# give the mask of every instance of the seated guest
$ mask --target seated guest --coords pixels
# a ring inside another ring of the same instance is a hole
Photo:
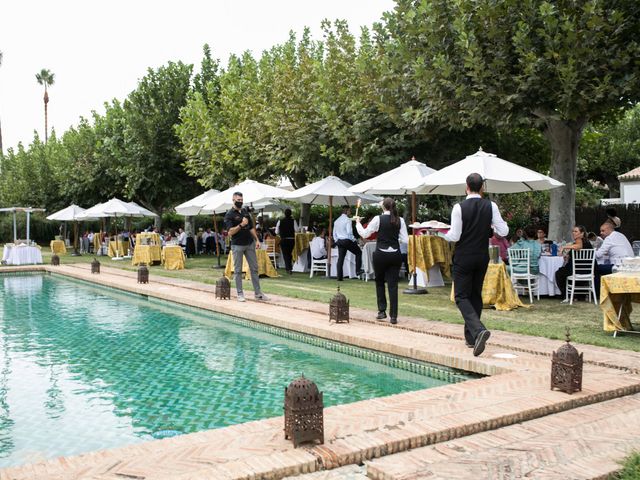
[[[507,239],[494,232],[493,236],[489,240],[490,245],[499,247],[499,254],[504,263],[508,263],[508,256],[507,249],[510,247],[509,242]]]
[[[592,246],[592,248],[597,250],[602,245],[603,241],[601,237],[597,235],[593,232],[589,232],[588,235],[588,239],[590,242]]]
[[[565,254],[567,259],[564,265],[556,271],[555,278],[556,284],[561,292],[561,296],[563,297],[562,303],[568,303],[569,300],[566,297],[566,279],[573,274],[571,250],[591,249],[592,247],[587,237],[587,233],[585,227],[581,225],[576,225],[572,230],[572,235],[574,240],[573,244],[564,245],[559,251],[560,254]]]
[[[343,264],[348,250],[355,256],[356,264],[356,271],[359,276],[362,272],[362,252],[355,239],[353,232],[353,225],[350,217],[351,211],[350,206],[343,206],[343,214],[334,221],[333,239],[338,249],[338,258],[336,266],[337,272],[337,281],[343,281]]]
[[[619,232],[615,231],[615,224],[608,220],[600,226],[600,232],[604,240],[600,248],[596,250],[595,255],[597,265],[597,269],[600,275],[606,275],[611,273],[613,265],[620,262],[624,257],[633,257],[634,253],[631,245],[625,235]]]
[[[610,207],[606,209],[607,218],[608,217],[606,221],[610,222],[614,227],[614,228],[618,232],[621,226],[621,219],[617,216],[617,212],[615,208],[611,207]]]
[[[536,230],[530,226],[524,230],[524,238],[521,238],[514,243],[509,249],[529,249],[529,258],[530,274],[539,274],[539,259],[541,255],[541,245],[535,240],[536,234]],[[526,273],[526,270],[523,271],[521,267],[514,269],[514,273]]]
[[[327,248],[326,229],[322,228],[317,230],[316,236],[314,238],[310,243],[310,252],[313,259],[320,260],[327,258]]]
[[[547,241],[546,237],[546,233],[544,229],[542,228],[538,228],[536,233],[537,237],[537,241],[541,244],[545,244]]]

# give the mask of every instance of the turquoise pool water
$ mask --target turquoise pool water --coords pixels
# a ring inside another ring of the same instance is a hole
[[[317,383],[328,406],[441,385],[466,379],[458,373],[414,363],[268,327],[250,328],[250,322],[158,301],[49,275],[0,276],[0,466],[28,463],[52,457],[135,443],[176,433],[194,432],[282,414],[284,386],[302,373]],[[406,369],[400,369],[358,357],[365,357]]]

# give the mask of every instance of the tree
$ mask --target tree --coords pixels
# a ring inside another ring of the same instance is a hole
[[[1,122],[0,120],[0,156],[4,155],[3,154],[2,134]],[[0,66],[2,65],[3,55],[2,51],[0,51]]]
[[[44,89],[45,89],[43,98],[44,102],[45,122],[45,144],[48,140],[48,104],[49,100],[48,91],[48,87],[53,85],[55,81],[54,74],[50,70],[46,69],[42,69],[36,76],[37,81],[40,85],[44,85]]]
[[[565,187],[551,191],[550,236],[559,239],[568,237],[573,224],[578,150],[585,125],[610,111],[640,99],[640,45],[637,39],[640,32],[640,11],[635,0],[562,0],[558,1],[516,0],[398,0],[395,11],[386,15],[384,38],[388,55],[396,73],[396,82],[404,85],[410,101],[406,113],[419,122],[437,118],[446,121],[453,130],[477,124],[496,126],[536,125],[542,130],[551,148],[551,176],[565,183]]]
[[[156,70],[150,69],[140,81],[136,90],[130,93],[124,103],[125,128],[124,133],[124,159],[123,172],[126,178],[125,193],[128,198],[138,199],[147,208],[161,215],[163,211],[190,196],[197,190],[196,180],[186,174],[183,166],[185,159],[181,152],[181,146],[176,133],[180,110],[186,103],[191,87],[192,66],[179,62],[170,62]],[[159,227],[160,216],[156,221]]]

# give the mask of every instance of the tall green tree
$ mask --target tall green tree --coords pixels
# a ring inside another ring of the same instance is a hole
[[[137,199],[147,208],[161,215],[165,210],[192,195],[197,189],[196,181],[185,172],[183,165],[185,161],[176,132],[180,109],[185,106],[191,87],[192,66],[179,62],[171,62],[157,69],[149,69],[146,75],[140,80],[137,88],[127,98],[124,103],[125,128],[124,133],[125,163],[122,168],[126,178],[125,196]]]
[[[578,150],[585,125],[610,111],[640,99],[640,43],[640,10],[635,0],[570,0],[552,1],[528,0],[398,0],[396,10],[386,16],[387,51],[396,71],[396,83],[402,82],[411,103],[406,113],[419,122],[435,118],[445,120],[453,130],[479,124],[494,126],[526,124],[538,126],[543,132],[551,149],[551,175],[567,185],[551,192],[550,221],[550,237],[567,238],[574,221],[574,213]]]
[[[2,132],[1,123],[1,118],[0,121],[0,156],[4,155],[3,154]],[[3,53],[4,52],[0,51],[0,66],[2,65],[3,57]]]
[[[43,99],[44,103],[45,132],[45,144],[48,140],[48,105],[49,101],[48,88],[54,84],[55,80],[55,75],[50,70],[46,69],[42,69],[39,73],[36,74],[36,79],[39,84],[44,86],[44,95]]]

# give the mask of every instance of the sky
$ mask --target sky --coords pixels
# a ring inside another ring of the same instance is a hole
[[[7,0],[0,9],[0,50],[4,54],[0,69],[0,117],[4,150],[16,146],[21,141],[26,145],[32,141],[34,129],[44,138],[43,87],[36,82],[35,74],[45,67],[55,73],[55,83],[49,90],[49,128],[54,127],[59,136],[82,117],[89,117],[92,109],[102,113],[104,102],[114,98],[123,99],[134,89],[149,67],[156,68],[170,61],[182,60],[199,68],[203,44],[208,43],[214,55],[225,65],[230,54],[251,50],[255,56],[274,45],[286,41],[290,30],[300,33],[307,25],[316,39],[321,39],[320,22],[324,19],[346,19],[353,33],[357,34],[363,25],[370,26],[381,18],[383,12],[394,9],[394,0],[246,0],[242,1],[212,0],[111,0],[107,1],[61,0],[54,2],[39,0]]]

